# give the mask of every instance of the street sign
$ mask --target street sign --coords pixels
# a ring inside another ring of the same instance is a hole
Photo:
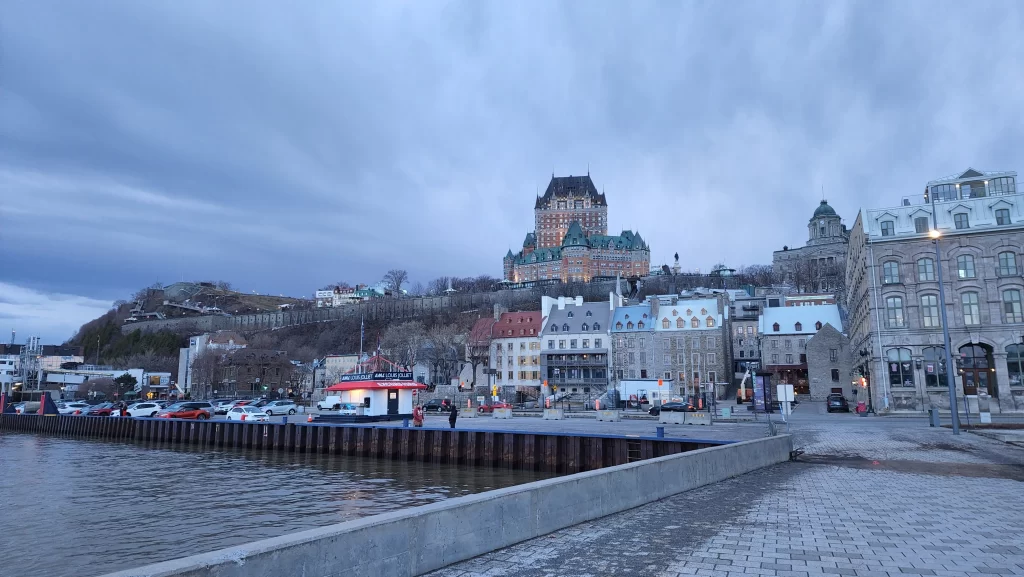
[[[278,388],[277,390],[278,394],[284,394],[285,391],[284,388]]]

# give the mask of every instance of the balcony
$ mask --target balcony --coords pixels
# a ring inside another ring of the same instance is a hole
[[[549,385],[584,385],[607,386],[610,381],[606,378],[574,378],[562,375],[559,376],[551,377],[547,379]]]
[[[574,360],[556,360],[549,357],[544,360],[542,364],[553,367],[584,367],[588,366],[592,367],[597,366],[608,366],[608,361],[607,357],[599,359],[589,355],[586,359],[578,358]]]

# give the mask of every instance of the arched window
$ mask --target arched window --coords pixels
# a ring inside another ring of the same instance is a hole
[[[552,324],[550,328],[550,329],[552,332],[556,332],[558,331],[558,327],[556,324]]]
[[[820,321],[818,322],[816,322],[815,327],[816,330],[821,330],[821,329],[823,325]]]
[[[634,327],[633,322],[631,321],[629,321],[626,326],[627,329],[633,329]]]
[[[780,331],[780,327],[779,323],[774,323],[773,326],[773,330],[774,332],[778,332]]]
[[[796,323],[795,324],[795,331],[799,332],[802,331],[802,323],[798,322]]]
[[[662,328],[665,329],[669,329],[670,327],[670,322],[666,317],[662,322]]]
[[[694,316],[691,320],[691,327],[694,328],[699,328],[700,324],[699,325],[699,320],[695,317]]]
[[[1024,345],[1017,344],[1009,345],[1005,348],[1007,355],[1007,364],[1010,386],[1020,386],[1024,372]]]
[[[998,261],[997,274],[1000,276],[1016,276],[1018,270],[1016,260],[1016,254],[1013,252],[1002,252],[998,254]]]
[[[899,263],[895,261],[887,261],[883,263],[882,272],[883,270],[883,276],[882,280],[883,284],[894,284],[900,282]]]
[[[678,317],[676,323],[676,327],[680,329],[684,328],[685,327],[685,323],[682,317]]]
[[[568,332],[570,329],[569,330],[569,326],[566,322],[562,325],[562,329],[564,332]]]
[[[583,323],[581,329],[582,327],[582,331],[586,331],[589,330],[588,324],[587,323]]]
[[[714,327],[715,325],[715,321],[713,317],[709,316],[706,319],[706,326],[709,327]]]
[[[926,384],[927,387],[938,387],[947,388],[947,373],[945,359],[945,352],[943,347],[925,347],[922,351]]]
[[[910,349],[904,348],[897,348],[887,350],[887,360],[890,385],[898,387],[914,387],[914,382],[913,368]]]

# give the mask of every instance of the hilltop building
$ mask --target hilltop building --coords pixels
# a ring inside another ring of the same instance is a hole
[[[808,223],[808,241],[804,247],[796,248],[785,247],[773,253],[773,269],[781,282],[794,286],[799,292],[828,292],[842,289],[846,256],[851,235],[839,216],[826,200],[822,200],[812,215]]]
[[[642,276],[648,274],[650,263],[650,249],[638,232],[627,230],[616,236],[608,236],[607,207],[606,195],[598,192],[591,178],[586,176],[553,177],[544,194],[535,200],[535,231],[527,234],[520,251],[516,254],[509,250],[503,260],[504,280],[514,283],[546,280],[577,281],[588,282],[593,278],[622,276],[627,277]]]

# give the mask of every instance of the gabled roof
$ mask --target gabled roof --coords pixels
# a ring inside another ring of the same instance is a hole
[[[965,178],[980,177],[984,175],[981,172],[969,167],[966,171],[959,175],[960,180],[961,179]]]
[[[523,246],[524,248],[531,247],[536,247],[537,243],[535,233],[531,232],[526,234],[525,241],[524,239]]]
[[[607,206],[605,195],[598,192],[589,175],[581,176],[555,177],[554,174],[543,196],[537,198],[534,208],[541,208],[553,199],[573,197],[580,198],[589,196],[592,206]]]
[[[491,321],[491,338],[539,337],[541,331],[542,315],[541,311],[523,311],[519,312],[510,312],[502,313],[497,321]]]
[[[591,246],[587,238],[587,237],[578,221],[573,221],[570,225],[568,230],[563,238],[562,245],[563,247],[572,246]]]
[[[779,335],[814,334],[819,330],[815,326],[820,322],[823,326],[829,324],[841,332],[843,329],[838,305],[829,304],[827,305],[793,306],[783,307],[770,307],[763,310],[759,323],[759,330],[763,336]],[[774,331],[774,323],[779,323],[779,332]],[[800,329],[796,328],[796,323],[800,323]]]
[[[584,303],[580,306],[567,303],[563,309],[559,310],[557,305],[553,306],[544,327],[542,327],[542,333],[549,337],[565,333],[581,333],[583,323],[588,325],[587,333],[599,334],[608,332],[609,327],[610,311],[608,302]],[[552,325],[557,326],[557,331],[550,330]],[[594,323],[598,324],[600,328],[594,329]],[[568,331],[564,330],[565,324],[569,327]],[[586,316],[589,311],[590,316]]]

